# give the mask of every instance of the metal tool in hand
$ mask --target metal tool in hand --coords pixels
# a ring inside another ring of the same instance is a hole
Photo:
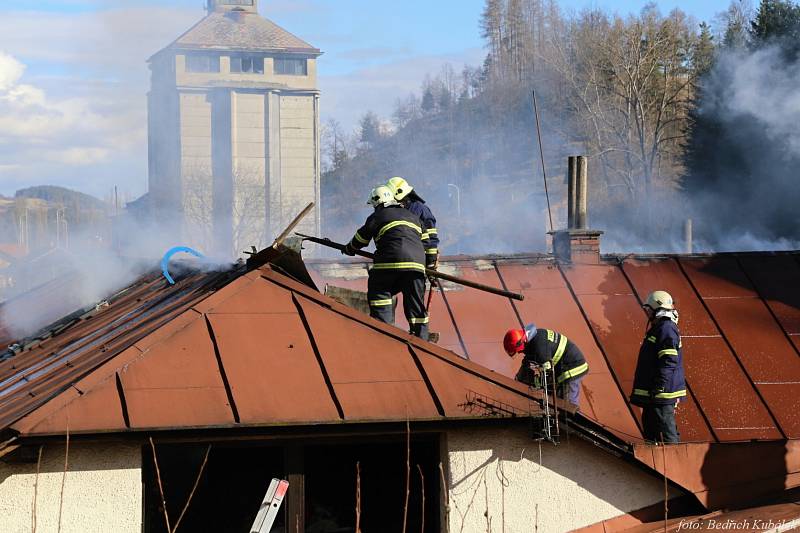
[[[524,296],[520,294],[493,287],[450,275],[436,270],[428,269],[424,269],[427,276],[447,281],[516,300],[520,301],[524,300]],[[334,242],[329,239],[316,237],[299,233],[295,234],[305,240],[333,248],[341,251],[345,251],[346,245]],[[360,250],[352,250],[356,255],[370,259],[374,259],[374,254]]]

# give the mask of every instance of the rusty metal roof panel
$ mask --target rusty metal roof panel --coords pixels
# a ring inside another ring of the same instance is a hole
[[[365,325],[353,322],[345,317],[330,312],[316,303],[301,296],[298,300],[331,383],[335,396],[340,404],[345,418],[350,420],[410,418],[436,418],[440,416],[422,377],[406,345],[398,342]]]
[[[800,383],[800,358],[761,299],[746,299],[728,299],[708,300],[708,305],[726,338],[734,349],[751,379],[756,383],[779,381]],[[778,375],[776,369],[781,369]]]
[[[432,298],[429,311],[430,321],[430,331],[438,332],[440,337],[438,345],[455,353],[462,357],[466,357],[467,354],[459,337],[460,331],[456,329],[456,324],[451,317],[445,298],[450,294],[442,295],[440,290],[436,290]]]
[[[111,376],[82,395],[79,402],[70,402],[68,407],[61,409],[42,419],[32,427],[27,430],[28,433],[58,433],[67,428],[72,433],[106,431],[120,431],[126,429],[126,423],[123,409],[118,392],[115,376]]]
[[[766,402],[760,382],[798,383],[800,364],[797,353],[764,303],[735,256],[722,256],[702,259],[680,259],[679,263],[724,337],[724,341],[707,351],[711,361],[705,361],[710,396],[715,396],[714,387],[719,387],[719,380],[733,380],[727,388],[750,407],[742,410],[739,427],[753,427],[753,436],[743,438],[778,438],[787,431],[795,434],[799,428],[793,426],[792,405],[777,403],[773,406]],[[733,434],[746,435],[746,429],[736,429]],[[781,420],[785,421],[788,427],[782,428]],[[686,366],[691,364],[687,357]]]
[[[796,351],[800,354],[800,282],[800,265],[795,257],[783,254],[758,256],[744,255],[739,257],[740,266],[754,285],[785,333],[793,343]]]
[[[722,338],[683,338],[684,362],[688,382],[712,428],[720,440],[776,439],[782,437],[764,404],[758,396],[751,383],[741,369]]]
[[[499,409],[511,415],[523,416],[540,411],[539,404],[522,396],[509,387],[499,387],[489,382],[481,375],[472,373],[460,365],[456,365],[453,360],[425,350],[415,349],[415,354],[418,358],[427,378],[436,392],[436,399],[442,407],[445,417],[464,417],[470,414],[481,414],[483,410]],[[520,388],[520,383],[514,385]]]
[[[720,336],[719,331],[677,263],[673,258],[645,260],[626,259],[621,266],[631,282],[640,301],[644,302],[650,292],[667,288],[680,312],[680,327],[682,336]]]
[[[513,376],[517,369],[512,360],[505,355],[502,348],[502,339],[506,330],[520,324],[508,299],[495,297],[485,298],[473,289],[459,287],[453,290],[446,291],[445,296],[467,350],[469,359],[503,375]],[[480,283],[497,287],[501,287],[501,282],[493,263],[488,261],[458,262],[454,275]],[[450,283],[444,283],[446,288],[451,287]]]
[[[209,320],[218,346],[221,364],[231,388],[231,393],[241,422],[258,424],[267,421],[326,421],[339,418],[336,407],[330,395],[322,372],[301,319],[295,308],[293,313],[235,314],[210,314]],[[254,284],[278,288],[263,279]]]
[[[232,313],[249,314],[298,313],[292,301],[291,293],[271,283],[264,283],[262,278],[259,276],[252,279],[244,277],[238,279],[221,291],[196,305],[195,309],[200,312],[211,314],[228,314]]]
[[[680,258],[679,262],[682,267],[703,299],[733,297],[758,297],[755,289],[745,274],[739,266],[736,257],[728,255],[719,255],[706,258]]]
[[[233,423],[234,419],[220,374],[214,348],[203,316],[193,311],[186,312],[195,315],[195,319],[163,341],[152,346],[139,358],[122,369],[119,374],[132,428],[144,428],[167,427],[184,424],[189,419],[196,425],[220,425]]]

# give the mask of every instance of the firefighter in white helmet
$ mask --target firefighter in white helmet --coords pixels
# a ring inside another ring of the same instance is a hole
[[[648,329],[640,349],[630,402],[643,408],[642,421],[645,440],[656,443],[676,443],[680,440],[675,418],[675,408],[679,400],[686,395],[686,389],[682,355],[682,346],[678,323],[678,314],[671,295],[662,290],[651,292],[643,306],[648,318]]]
[[[369,271],[368,288],[368,298],[371,316],[386,323],[394,324],[393,296],[402,291],[404,311],[412,334],[427,340],[428,336],[428,318],[424,303],[425,279],[425,253],[422,224],[418,217],[398,203],[390,189],[385,186],[378,186],[372,190],[368,202],[375,209],[342,252],[354,256],[354,250],[365,247],[374,239],[376,248],[373,266]]]
[[[439,242],[438,231],[436,225],[436,219],[430,209],[422,198],[417,193],[411,185],[403,177],[392,177],[386,184],[392,191],[396,200],[413,213],[419,217],[423,225],[423,231],[428,237],[425,241],[426,264],[427,268],[436,269],[438,262],[438,256],[439,252],[438,248]]]

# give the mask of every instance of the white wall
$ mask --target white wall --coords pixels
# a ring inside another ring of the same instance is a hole
[[[62,477],[64,481],[61,523],[61,533],[141,533],[142,524],[141,448],[137,446],[120,444],[92,445],[71,443],[70,447],[68,471],[64,479],[64,446],[49,445],[44,448],[36,493],[36,533],[58,532],[58,518],[61,499]],[[4,533],[29,533],[33,530],[32,512],[37,463],[11,464],[0,462],[0,531]]]
[[[449,532],[454,533],[486,532],[491,533],[517,533],[569,531],[649,506],[664,499],[663,481],[636,468],[593,445],[574,437],[558,446],[542,442],[540,463],[538,443],[532,440],[525,429],[470,428],[447,432],[446,439],[449,458]]]

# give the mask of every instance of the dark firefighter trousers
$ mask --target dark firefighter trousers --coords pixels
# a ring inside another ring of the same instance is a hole
[[[394,311],[391,298],[398,293],[403,293],[403,304],[405,316],[410,326],[410,332],[424,340],[428,340],[428,318],[424,303],[425,283],[425,276],[422,272],[411,270],[377,270],[373,269],[369,271],[368,290],[368,297],[370,309],[370,316],[386,323],[394,324]]]
[[[664,404],[662,405],[653,405],[644,407],[642,413],[642,421],[645,439],[650,442],[661,443],[663,438],[663,443],[676,443],[680,442],[680,436],[675,419],[675,404]]]

